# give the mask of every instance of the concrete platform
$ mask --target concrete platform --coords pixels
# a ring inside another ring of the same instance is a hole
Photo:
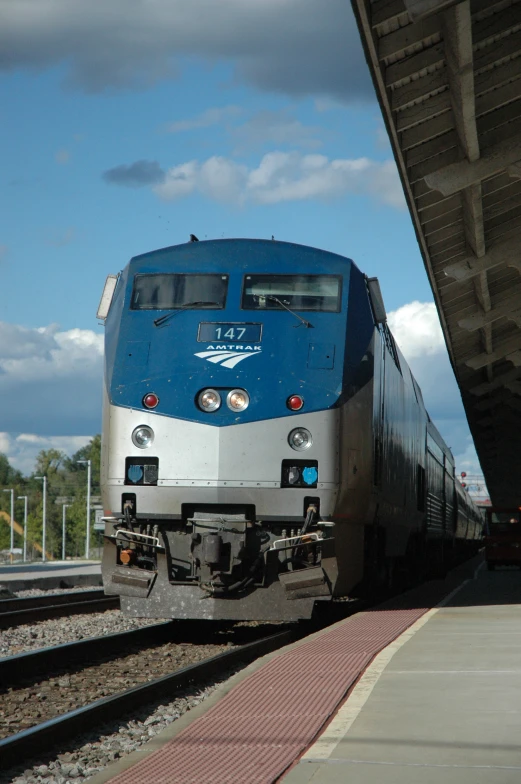
[[[49,589],[82,585],[91,586],[102,586],[101,569],[101,561],[48,561],[44,563],[20,563],[12,565],[0,565],[0,584],[4,584],[13,592],[32,588],[43,589]]]
[[[415,784],[518,784],[521,779],[521,571],[502,569],[490,574],[480,568],[474,580],[466,582],[443,607],[428,612],[375,659],[329,725],[293,768],[279,780],[287,784]]]
[[[429,583],[372,610],[355,615],[257,661],[227,681],[214,694],[147,743],[91,779],[91,784],[196,784],[210,779],[213,784],[270,784],[281,781],[300,782],[343,781],[363,782],[402,781],[402,766],[412,775],[407,781],[439,781],[423,777],[440,758],[444,741],[464,750],[473,737],[473,705],[463,720],[449,725],[451,709],[465,704],[458,693],[461,669],[456,661],[442,662],[441,652],[455,658],[460,647],[489,645],[495,634],[480,630],[481,619],[474,619],[472,630],[452,623],[447,631],[441,628],[418,649],[415,642],[421,629],[432,624],[442,610],[431,610],[446,596],[457,590],[451,605],[465,607],[462,617],[472,616],[475,607],[490,603],[491,577],[496,590],[492,603],[504,604],[504,613],[515,616],[519,609],[510,610],[509,601],[521,604],[521,578],[519,574],[481,574],[477,583],[472,582],[480,558],[453,571],[447,580]],[[355,720],[362,717],[361,709],[382,674],[397,651],[410,649],[410,661],[398,662],[399,680],[376,708],[377,719],[383,715],[386,721],[375,744],[371,722],[357,741],[356,756],[339,751],[339,745]],[[455,689],[456,696],[446,711],[437,682],[428,686],[434,674],[449,679],[445,690]],[[409,692],[406,676],[412,670],[411,711],[398,719],[401,697]],[[464,654],[465,668],[478,672],[489,667],[480,661],[471,666]],[[479,598],[472,594],[483,578],[486,583]],[[402,760],[403,748],[417,751]],[[381,749],[381,756],[372,755],[372,744]],[[461,605],[461,597],[470,585],[472,589]],[[485,644],[470,634],[486,635]],[[441,732],[440,740],[433,731],[431,724]],[[321,735],[323,739],[319,751],[317,740]],[[488,613],[495,618],[493,606]],[[428,722],[424,729],[420,719]],[[490,772],[490,761],[484,771]]]

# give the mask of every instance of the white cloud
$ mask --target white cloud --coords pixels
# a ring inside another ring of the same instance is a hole
[[[0,432],[27,432],[42,436],[68,436],[99,431],[100,422],[102,375],[103,336],[92,331],[76,329],[61,332],[57,324],[35,329],[0,322],[0,394],[3,404],[0,408]]]
[[[328,132],[323,127],[306,125],[296,118],[290,106],[279,110],[263,110],[255,112],[245,120],[246,111],[235,104],[219,107],[212,107],[193,117],[174,121],[164,126],[163,130],[169,133],[178,133],[218,126],[222,126],[235,145],[234,154],[238,155],[255,148],[289,146],[293,148],[316,149],[323,145],[323,135]]]
[[[8,455],[11,448],[11,439],[8,433],[4,433],[0,432],[0,452]]]
[[[242,113],[242,109],[234,104],[222,107],[215,107],[209,108],[196,117],[174,121],[167,126],[166,130],[172,133],[176,133],[199,129],[206,128],[224,123],[225,121]]]
[[[378,149],[385,150],[389,150],[390,144],[389,136],[386,129],[383,124],[379,125],[376,131],[376,145]]]
[[[154,191],[164,200],[172,200],[192,194],[196,189],[196,182],[199,172],[199,164],[195,161],[191,161],[173,167],[166,172],[165,179],[163,183],[154,187]]]
[[[449,359],[434,302],[422,303],[416,301],[407,304],[388,314],[388,322],[394,337],[421,389],[425,405],[434,423],[455,455],[460,455],[466,450],[471,439],[459,391]]]
[[[64,67],[70,84],[92,92],[112,88],[145,88],[163,79],[172,78],[184,64],[194,58],[231,64],[236,76],[261,89],[292,95],[334,96],[344,102],[352,98],[374,101],[374,95],[350,4],[344,0],[328,0],[326,10],[322,3],[297,0],[164,0],[90,0],[3,0],[0,33],[1,67],[5,70],[24,68],[36,70],[58,66]]]
[[[10,323],[0,322],[0,364],[10,359],[21,359],[40,354],[44,360],[50,358],[50,349],[55,345],[54,336],[60,327],[55,324],[42,328],[30,329]]]
[[[463,451],[455,455],[458,476],[463,471],[469,476],[474,476],[482,474],[480,463],[471,437],[469,435]]]
[[[0,431],[0,451],[7,456],[11,465],[25,475],[28,475],[34,471],[36,457],[41,450],[47,450],[53,448],[63,452],[69,457],[89,442],[92,436],[53,436],[45,437],[24,433],[17,435]]]
[[[376,200],[393,207],[404,208],[405,202],[396,167],[393,161],[378,163],[367,158],[351,159],[330,159],[324,155],[274,151],[263,156],[257,167],[250,168],[245,165],[224,157],[214,156],[201,163],[195,160],[175,166],[167,171],[164,182],[153,187],[154,192],[163,200],[173,200],[195,193],[199,193],[217,201],[239,205],[248,203],[267,204],[312,199],[328,201],[350,194],[369,195]]]
[[[414,358],[429,355],[443,354],[445,350],[445,342],[434,302],[422,303],[414,301],[388,314],[388,322],[395,339],[403,353],[409,361]]]
[[[265,110],[257,112],[245,122],[237,127],[231,132],[237,146],[237,154],[250,149],[267,146],[274,147],[289,146],[293,148],[300,147],[306,149],[316,149],[322,146],[323,142],[322,138],[325,133],[325,129],[315,126],[305,125],[292,115],[288,109],[277,111]]]

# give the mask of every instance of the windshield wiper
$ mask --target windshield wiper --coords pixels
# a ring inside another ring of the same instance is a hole
[[[313,325],[308,321],[302,317],[292,309],[289,307],[281,300],[277,297],[273,295],[265,295],[265,299],[276,302],[279,306],[286,310],[295,317],[303,324],[308,328],[313,328]],[[297,327],[301,325],[296,325]]]
[[[190,302],[184,303],[177,308],[165,315],[154,320],[153,324],[157,327],[164,323],[176,315],[183,310],[191,307],[206,306],[215,306],[221,309],[221,303],[213,301],[194,301]]]

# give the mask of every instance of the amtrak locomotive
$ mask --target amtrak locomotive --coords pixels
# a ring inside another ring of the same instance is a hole
[[[356,586],[380,584],[405,571],[420,576],[481,536],[481,520],[477,510],[455,480],[453,456],[427,415],[419,389],[388,328],[377,280],[366,278],[350,259],[309,247],[274,241],[236,239],[187,243],[134,257],[120,275],[108,277],[98,314],[106,326],[104,404],[102,444],[102,493],[105,512],[104,582],[106,593],[120,594],[122,610],[133,616],[213,619],[292,620],[311,616],[315,602],[348,595]]]

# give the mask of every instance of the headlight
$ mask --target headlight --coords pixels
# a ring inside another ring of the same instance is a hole
[[[148,426],[145,425],[137,427],[133,432],[132,435],[132,443],[139,448],[145,448],[149,447],[152,443],[154,439],[154,434],[153,430]]]
[[[199,393],[197,401],[200,408],[206,412],[212,412],[217,410],[221,404],[221,398],[218,392],[213,389],[206,389]]]
[[[303,451],[309,448],[312,444],[312,437],[310,432],[304,428],[296,428],[289,433],[288,440],[289,445],[294,449],[298,451]]]
[[[239,389],[234,389],[228,393],[226,401],[229,408],[233,411],[241,411],[247,408],[249,404],[249,397],[246,391]]]

